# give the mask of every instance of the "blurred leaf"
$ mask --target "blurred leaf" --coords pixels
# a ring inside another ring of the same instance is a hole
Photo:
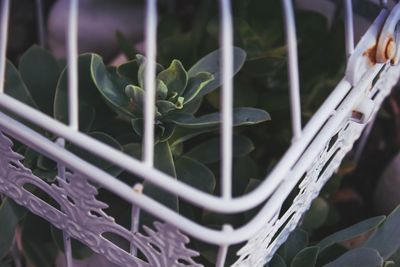
[[[183,157],[179,157],[175,159],[175,166],[178,180],[190,185],[193,187],[205,192],[210,193],[210,194],[214,192],[216,181],[214,174],[207,167],[201,163],[188,157],[184,156]]]
[[[159,170],[163,172],[172,177],[176,177],[176,172],[174,163],[171,151],[169,146],[167,142],[162,142],[155,145],[154,156],[154,166]],[[178,200],[177,196],[173,195],[158,187],[146,181],[145,180],[143,184],[144,188],[144,193],[150,197],[163,204],[173,210],[178,211]]]
[[[85,245],[78,241],[74,239],[71,239],[71,241],[72,255],[74,259],[84,259],[89,257],[93,255],[93,251]],[[63,232],[55,227],[51,225],[51,234],[54,241],[57,246],[57,248],[63,252],[65,251],[64,249],[64,245]]]
[[[307,247],[300,251],[294,258],[290,266],[293,267],[313,267],[315,266],[319,251],[319,247],[311,246],[313,247]]]
[[[27,259],[30,264],[35,267],[53,267],[57,256],[58,251],[57,247],[52,238],[50,230],[50,224],[46,221],[39,217],[29,212],[23,224],[22,231],[22,248]]]
[[[282,257],[277,254],[275,254],[272,259],[270,263],[269,262],[268,267],[287,267],[286,263],[285,262]]]
[[[363,246],[367,248],[372,248],[376,249],[385,260],[389,258],[393,254],[400,248],[400,206],[398,206],[386,219],[385,221],[369,239],[365,242]]]
[[[17,226],[20,219],[14,211],[7,198],[5,198],[1,204],[0,207],[0,259],[3,259],[9,251],[13,243]]]
[[[340,243],[351,239],[367,232],[371,231],[375,229],[385,220],[385,216],[377,216],[379,217],[374,217],[363,221],[343,230],[337,232],[327,237],[320,241],[317,245],[323,250],[328,247],[336,243]]]
[[[195,117],[190,114],[179,113],[176,113],[166,116],[167,120],[180,126],[188,128],[200,128],[216,126],[221,122],[221,115],[218,113],[213,113],[205,115],[199,117]],[[266,111],[254,108],[235,108],[233,111],[233,122],[234,126],[251,125],[260,123],[265,121],[270,120],[270,116]]]
[[[124,63],[117,67],[117,74],[125,78],[129,79],[130,83],[135,84],[133,85],[138,85],[138,79],[137,74],[138,76],[139,65],[136,59],[134,59]]]
[[[77,156],[98,167],[106,171],[115,176],[119,175],[122,171],[122,169],[113,165],[112,163],[104,159],[94,155],[91,153],[79,147],[72,144],[69,144],[66,146],[69,151],[73,153]],[[122,146],[112,137],[104,133],[100,132],[91,132],[87,134],[93,138],[109,146],[120,151],[123,150]]]
[[[285,247],[285,259],[286,263],[290,265],[297,254],[300,251],[305,248],[308,244],[308,233],[300,229],[295,229],[289,236],[287,240],[283,246]]]
[[[221,156],[220,149],[221,144],[220,142],[220,138],[214,138],[205,141],[194,147],[188,152],[185,155],[198,161],[205,164],[213,163],[219,161]],[[239,157],[244,156],[248,154],[254,150],[254,145],[252,141],[248,138],[244,136],[238,135],[233,135],[233,152],[232,157]]]
[[[6,94],[26,104],[33,108],[38,109],[39,109],[32,96],[22,79],[21,75],[19,73],[12,63],[9,61],[6,62],[6,67],[5,82],[4,89]]]
[[[201,91],[199,95],[201,96],[209,93],[219,87],[222,83],[221,78],[221,65],[220,67],[221,51],[217,50],[213,52],[200,59],[197,63],[191,67],[189,71],[188,70],[189,77],[194,77],[197,73],[202,72],[206,72],[211,74],[214,76],[214,80],[207,84]],[[246,52],[240,48],[234,46],[234,75],[240,70],[244,63],[246,58]]]
[[[322,250],[320,250],[317,260],[317,262],[316,266],[319,267],[320,267],[326,264],[335,260],[341,256],[348,251],[344,246],[336,243]]]
[[[101,99],[91,78],[90,69],[91,60],[93,56],[90,54],[84,54],[78,57],[79,79],[78,83],[79,91],[79,120],[80,122],[79,129],[86,132],[90,130],[95,116],[95,108]],[[68,123],[68,75],[66,67],[62,73],[57,85],[54,102],[54,118],[64,123]]]
[[[124,34],[119,31],[117,31],[116,34],[117,42],[121,50],[128,59],[134,59],[137,53],[135,49],[131,43],[124,35]]]
[[[50,116],[53,116],[53,103],[58,80],[61,71],[56,60],[51,53],[42,48],[34,45],[23,54],[20,60],[19,67],[20,73],[29,91],[35,102],[43,112]]]
[[[312,230],[317,228],[323,225],[325,222],[329,213],[329,205],[323,198],[319,197],[313,201],[311,206],[310,208],[305,215],[303,220],[302,227],[303,228],[307,230]]]
[[[376,250],[369,248],[358,248],[356,249],[350,250],[334,261],[324,266],[325,267],[361,267],[359,266],[368,267],[381,267],[383,263],[383,259]]]
[[[233,168],[232,172],[233,176],[232,180],[233,182],[233,195],[238,196],[250,191],[245,190],[251,190],[255,188],[248,188],[249,182],[252,179],[257,179],[259,175],[258,172],[258,166],[256,162],[249,156],[242,156],[233,159]]]

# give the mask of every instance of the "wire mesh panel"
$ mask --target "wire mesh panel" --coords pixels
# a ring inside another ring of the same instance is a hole
[[[290,92],[291,119],[293,136],[291,146],[261,184],[248,194],[234,198],[232,193],[233,113],[233,79],[234,68],[233,23],[230,0],[220,0],[220,49],[218,53],[221,71],[221,138],[220,195],[216,196],[197,189],[154,168],[155,154],[154,148],[156,83],[157,29],[157,0],[146,0],[146,21],[145,25],[146,61],[144,72],[144,87],[143,160],[135,159],[79,131],[79,106],[77,34],[79,5],[77,0],[70,0],[69,4],[67,48],[68,74],[68,124],[64,124],[4,93],[6,66],[6,50],[10,1],[2,0],[0,58],[0,131],[0,192],[49,222],[62,231],[67,265],[72,267],[71,238],[81,241],[95,252],[103,255],[110,261],[121,266],[203,266],[194,260],[199,253],[189,248],[190,237],[219,247],[216,266],[224,266],[229,246],[241,244],[234,266],[264,266],[297,225],[325,184],[339,166],[344,157],[378,110],[382,102],[399,79],[397,24],[400,14],[400,5],[396,5],[391,11],[384,8],[358,44],[354,47],[353,15],[351,0],[345,1],[346,27],[346,51],[349,58],[345,76],[303,129],[301,119],[299,74],[295,17],[292,2],[288,0],[282,0],[285,24]],[[143,183],[128,184],[116,179],[113,175],[86,161],[65,148],[66,141],[127,171],[162,190],[177,196],[184,201],[218,214],[243,213],[261,205],[257,214],[243,226],[235,228],[227,223],[219,230],[198,223],[172,210],[163,203],[143,193]],[[22,143],[57,163],[57,178],[53,183],[46,182],[21,163],[24,158],[13,147],[12,139]],[[130,205],[131,211],[130,229],[124,227],[105,211],[109,205],[98,198],[100,189],[108,191]],[[27,189],[31,185],[47,194],[58,205],[51,205]],[[282,205],[294,189],[299,191],[287,210],[282,210]],[[154,221],[152,225],[141,224],[142,210],[151,215]],[[109,238],[110,234],[123,239],[129,243],[128,249]],[[53,134],[56,138],[52,140],[37,131],[36,126]],[[24,119],[18,121],[10,113]]]

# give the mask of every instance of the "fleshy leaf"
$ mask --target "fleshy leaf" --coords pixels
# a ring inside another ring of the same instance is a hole
[[[188,82],[187,87],[184,92],[183,95],[185,99],[184,104],[185,104],[191,101],[196,98],[199,94],[205,87],[208,84],[213,80],[214,80],[214,76],[212,74],[204,72],[199,72],[201,73],[197,73],[194,77],[190,77],[189,81]]]
[[[214,175],[210,169],[209,169],[203,164],[195,160],[188,157],[179,157],[175,159],[175,164],[177,175],[178,180],[190,185],[195,188],[199,189],[205,192],[211,193],[214,191],[216,184],[216,180]]]
[[[325,238],[318,243],[318,246],[322,248],[320,249],[322,250],[336,243],[338,243],[349,240],[360,235],[370,231],[374,229],[380,225],[385,219],[385,216],[377,216],[379,217],[374,217],[363,221],[343,230],[337,232]]]
[[[94,82],[97,88],[101,94],[105,99],[115,110],[124,114],[131,117],[135,117],[135,108],[132,104],[129,98],[124,91],[125,87],[129,84],[127,80],[120,77],[105,66],[101,57],[94,54],[91,61],[91,74]]]
[[[93,55],[91,54],[84,54],[78,57],[79,79],[78,83],[79,89],[79,110],[80,130],[85,131],[89,131],[92,125],[95,115],[95,108],[101,101],[101,96],[98,92],[91,76],[90,66]],[[59,79],[55,95],[53,116],[58,120],[65,123],[68,123],[68,75],[67,70],[65,67]]]
[[[375,249],[367,248],[357,248],[347,252],[337,259],[330,263],[323,266],[324,267],[361,267],[359,266],[368,267],[381,267],[383,263],[383,259]]]
[[[293,267],[314,267],[316,263],[319,250],[319,247],[307,247],[300,251],[294,258],[290,266]]]
[[[400,238],[399,240],[400,232],[400,206],[398,206],[386,219],[385,221],[369,239],[364,243],[364,247],[376,249],[385,260],[389,258],[393,254],[400,248]]]
[[[138,84],[137,74],[139,69],[138,61],[135,59],[130,61],[129,61],[117,67],[117,73],[121,76],[128,78],[131,83],[134,84]]]
[[[135,113],[136,114],[140,114],[142,113],[144,97],[144,93],[143,89],[137,86],[133,85],[129,85],[125,87],[125,94],[129,97],[131,102],[131,106],[134,107]]]
[[[156,102],[156,104],[158,109],[161,114],[166,114],[171,111],[177,109],[175,104],[169,101],[164,100],[160,100]]]
[[[185,155],[198,161],[202,163],[207,164],[214,163],[220,160],[220,138],[213,138],[204,142],[193,148],[187,153]],[[250,153],[254,149],[254,145],[252,141],[248,138],[244,136],[238,135],[233,135],[233,157],[239,157],[244,156]]]
[[[23,54],[20,60],[19,67],[20,73],[27,87],[35,102],[39,106],[40,110],[51,116],[53,115],[53,103],[58,79],[61,71],[56,60],[52,55],[52,54],[44,49],[34,45]]]
[[[213,113],[205,115],[199,117],[195,117],[191,114],[183,113],[174,113],[165,117],[167,120],[177,125],[187,128],[200,128],[217,126],[221,122],[221,118],[220,113]],[[251,125],[260,123],[271,119],[269,115],[266,111],[260,109],[252,108],[235,108],[233,111],[233,122],[234,126]]]
[[[179,60],[173,60],[170,66],[166,69],[160,72],[157,76],[157,78],[164,82],[167,87],[169,91],[174,91],[178,93],[180,95],[186,87],[186,86],[188,82],[188,75],[182,64]]]
[[[194,65],[191,68],[188,72],[189,77],[194,77],[197,73],[202,72],[206,72],[211,74],[214,76],[214,80],[209,83],[203,88],[199,94],[201,96],[211,92],[217,88],[221,85],[221,65],[220,67],[221,50],[217,50],[212,52],[201,59]],[[240,70],[244,63],[246,58],[246,52],[242,49],[235,46],[233,50],[234,64],[234,75]]]
[[[168,89],[164,82],[161,80],[157,79],[156,84],[156,98],[159,100],[163,100],[167,97],[168,91]]]

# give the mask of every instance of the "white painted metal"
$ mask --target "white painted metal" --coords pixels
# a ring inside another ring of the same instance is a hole
[[[289,81],[290,99],[291,113],[291,117],[293,136],[293,142],[297,141],[300,139],[302,132],[301,115],[302,117],[301,108],[300,90],[299,73],[298,58],[297,51],[297,47],[296,26],[292,0],[282,0],[284,14],[285,24],[286,42],[288,49],[288,63]]]
[[[4,91],[5,74],[6,68],[6,55],[7,47],[8,33],[9,19],[10,5],[10,1],[8,0],[4,0],[3,2],[2,0],[1,11],[1,15],[0,22],[1,20],[0,44],[0,93],[3,93]]]
[[[221,20],[221,45],[222,51],[221,55],[222,81],[223,81],[221,98],[222,116],[221,131],[222,135],[221,150],[221,158],[222,162],[221,171],[222,177],[221,182],[222,198],[229,200],[232,196],[232,149],[233,135],[232,131],[233,125],[233,79],[232,81],[233,73],[233,27],[231,5],[230,0],[220,0]]]
[[[346,54],[348,58],[350,57],[354,50],[354,24],[353,13],[352,0],[344,0],[345,10],[345,30],[346,50]]]
[[[0,54],[0,107],[25,119],[59,136],[61,144],[67,140],[98,156],[195,205],[219,213],[234,213],[243,212],[262,204],[261,210],[247,224],[235,229],[227,225],[220,230],[209,228],[198,224],[171,210],[143,193],[140,184],[134,186],[125,184],[98,168],[82,160],[65,149],[0,111],[0,130],[57,162],[59,167],[59,179],[65,177],[65,167],[84,176],[132,204],[132,219],[130,233],[132,239],[139,234],[140,209],[143,209],[165,222],[200,240],[220,246],[216,266],[224,266],[229,245],[249,241],[239,252],[239,260],[233,265],[239,267],[254,267],[263,266],[296,225],[315,197],[358,137],[368,121],[353,121],[352,110],[364,111],[366,117],[373,117],[383,100],[400,76],[400,67],[385,62],[373,64],[364,56],[365,49],[375,44],[383,24],[391,25],[400,15],[399,4],[388,18],[388,11],[382,11],[370,29],[353,51],[354,46],[351,1],[346,0],[346,40],[347,54],[351,55],[346,75],[302,130],[296,32],[293,8],[290,0],[282,0],[289,60],[288,64],[293,135],[293,143],[264,181],[252,192],[243,196],[232,198],[232,159],[233,39],[231,4],[229,0],[220,0],[221,20],[221,66],[223,83],[221,96],[222,120],[221,132],[223,140],[221,150],[222,163],[221,196],[210,195],[177,180],[153,168],[154,149],[154,134],[157,14],[157,0],[148,0],[146,11],[146,28],[145,110],[143,146],[144,150],[143,161],[136,160],[78,131],[78,89],[77,44],[78,1],[70,0],[68,39],[69,85],[69,125],[65,125],[3,93],[4,89],[5,58],[8,24],[9,0],[2,0]],[[298,183],[301,191],[290,209],[283,216],[278,216],[282,204]],[[132,241],[129,255],[120,254],[139,266],[148,266],[136,257],[138,250],[145,249]],[[69,233],[65,232],[67,262],[71,262],[69,250]],[[329,143],[337,132],[340,137],[331,150]],[[185,243],[180,234],[175,233],[172,238],[180,244]],[[373,81],[379,74],[378,82],[371,88]],[[156,259],[157,266],[168,267]],[[396,29],[388,26],[387,34]],[[273,238],[284,225],[283,231]],[[376,98],[370,100],[376,92]],[[122,259],[114,259],[119,263]],[[120,227],[114,222],[114,227]],[[192,262],[192,266],[199,266]]]
[[[67,52],[68,72],[68,115],[69,125],[72,130],[78,131],[79,123],[79,111],[78,88],[78,57],[77,59],[78,51],[78,0],[71,0],[69,9],[68,30],[67,40],[68,40]]]
[[[154,157],[154,129],[155,107],[155,87],[156,65],[157,20],[157,13],[156,0],[147,0],[146,13],[145,35],[147,63],[145,69],[145,94],[144,117],[144,138],[143,136],[144,148],[143,157],[145,165],[152,169]]]

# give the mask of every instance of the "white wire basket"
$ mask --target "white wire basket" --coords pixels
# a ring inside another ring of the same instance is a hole
[[[345,1],[346,50],[348,55],[347,73],[303,129],[302,127],[295,19],[291,0],[282,0],[284,14],[288,60],[293,141],[291,146],[260,185],[250,193],[239,197],[232,197],[232,165],[233,33],[231,4],[229,0],[220,0],[221,56],[221,68],[223,83],[221,95],[222,118],[221,192],[220,196],[211,195],[170,177],[154,168],[154,124],[157,17],[156,0],[147,0],[145,29],[147,66],[145,77],[146,83],[143,151],[144,161],[137,160],[78,131],[78,76],[77,53],[78,0],[70,0],[68,31],[68,97],[69,125],[64,124],[28,106],[4,93],[5,70],[10,0],[2,0],[0,52],[0,167],[0,192],[16,201],[63,231],[67,266],[73,266],[71,254],[71,238],[81,241],[95,252],[103,255],[111,262],[121,266],[203,266],[192,259],[199,254],[187,246],[191,237],[219,247],[216,266],[224,266],[228,249],[235,244],[246,243],[237,251],[238,259],[232,266],[239,267],[257,267],[265,265],[299,222],[321,189],[338,167],[364,129],[374,118],[382,102],[397,82],[400,75],[400,68],[398,64],[400,39],[396,26],[400,18],[400,4],[389,10],[383,2],[381,11],[361,40],[354,46],[353,12],[351,0]],[[261,209],[247,224],[235,229],[227,223],[220,229],[212,229],[197,223],[175,212],[141,192],[141,184],[125,184],[104,171],[74,155],[62,146],[66,140],[110,162],[166,191],[197,206],[219,214],[243,213],[261,205]],[[10,138],[17,140],[58,163],[58,182],[50,185],[35,175],[20,162],[24,158],[13,150],[13,144]],[[132,229],[125,229],[103,211],[106,205],[95,198],[98,192],[94,184],[98,185],[130,203],[132,207]],[[58,210],[24,188],[25,184],[33,184],[48,194],[61,206]],[[57,142],[53,142],[28,126],[10,117],[9,112],[58,136]],[[105,238],[104,233],[112,233],[124,238],[130,243],[131,249],[127,251]],[[144,227],[144,231],[139,230],[140,209],[153,215],[159,222]],[[281,212],[282,205],[296,186],[299,192],[285,212]],[[365,53],[373,48],[374,53]]]

